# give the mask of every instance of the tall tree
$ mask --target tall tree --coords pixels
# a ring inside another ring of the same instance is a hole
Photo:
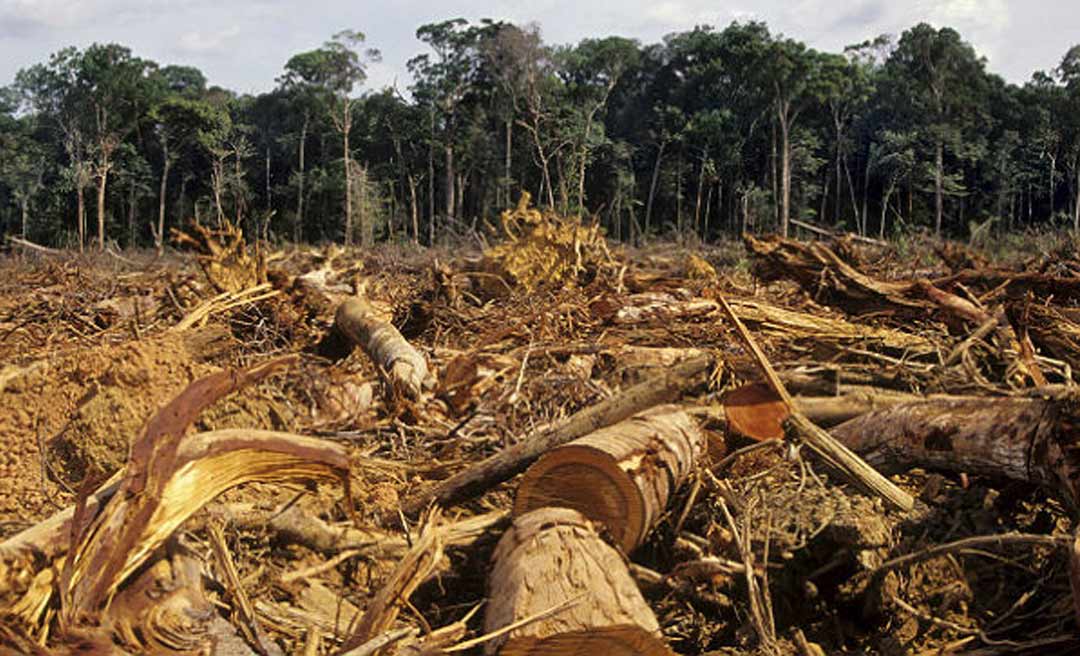
[[[91,131],[93,138],[93,174],[97,182],[97,224],[98,248],[104,250],[106,231],[106,192],[107,180],[115,165],[115,154],[127,135],[134,131],[149,109],[149,76],[156,67],[153,63],[133,56],[129,48],[115,44],[93,44],[80,57],[76,82],[77,91],[92,118]]]
[[[918,125],[933,151],[934,233],[940,235],[943,222],[945,192],[949,182],[946,170],[946,149],[956,155],[963,146],[965,133],[976,121],[976,113],[983,101],[985,85],[984,62],[956,31],[950,28],[936,29],[924,22],[904,32],[885,66],[891,102],[908,113],[911,120]]]
[[[376,49],[358,50],[365,40],[364,34],[354,30],[345,30],[336,34],[320,48],[293,56],[285,66],[286,72],[282,80],[283,86],[298,91],[303,103],[314,101],[325,108],[342,139],[342,157],[345,186],[344,199],[344,240],[347,245],[353,242],[353,199],[352,182],[355,174],[350,143],[352,124],[353,90],[366,79],[366,68],[369,62],[377,61],[381,55]],[[301,178],[297,221],[302,221],[303,199],[303,169],[304,147],[310,114],[305,113],[300,142]],[[361,234],[368,234],[362,225]]]
[[[577,207],[579,211],[585,212],[585,173],[593,150],[602,143],[604,124],[595,119],[606,109],[608,101],[624,73],[636,65],[640,54],[637,41],[620,37],[608,37],[603,39],[585,39],[575,47],[566,49],[560,62],[570,101],[574,104],[572,119],[575,125],[576,145],[575,149],[577,193]],[[599,131],[601,139],[595,136]]]

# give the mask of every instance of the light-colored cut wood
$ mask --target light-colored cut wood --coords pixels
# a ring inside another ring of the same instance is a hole
[[[514,513],[516,517],[546,506],[570,507],[607,529],[615,543],[628,553],[641,544],[661,516],[672,494],[687,479],[706,450],[706,439],[694,420],[678,406],[659,407],[609,427],[603,428],[544,454],[523,476],[515,499]]]
[[[599,537],[592,523],[574,510],[563,508],[543,508],[517,518],[496,547],[489,579],[489,600],[486,608],[485,633],[491,633],[524,619],[566,604],[565,609],[519,627],[488,642],[484,654],[510,656],[549,654],[593,656],[612,654],[674,655],[660,638],[658,622],[631,577],[625,559]]]

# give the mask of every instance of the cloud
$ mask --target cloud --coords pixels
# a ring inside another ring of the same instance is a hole
[[[70,44],[82,48],[93,42],[117,42],[130,46],[136,54],[163,63],[198,64],[213,83],[248,92],[270,90],[285,61],[296,52],[316,47],[345,26],[366,32],[369,46],[383,50],[383,63],[371,68],[366,89],[377,89],[396,80],[400,89],[410,84],[404,62],[426,49],[414,36],[419,25],[460,16],[475,20],[483,17],[540,23],[548,43],[572,43],[586,37],[622,35],[653,44],[667,34],[707,23],[721,29],[733,20],[766,20],[772,32],[805,41],[814,48],[834,51],[882,33],[897,34],[921,21],[954,28],[990,61],[990,68],[1014,81],[1025,81],[1033,70],[1053,67],[1075,39],[1080,20],[1080,3],[1055,0],[1028,0],[1022,9],[1010,9],[1011,0],[848,0],[734,0],[722,3],[711,0],[535,0],[525,3],[508,0],[397,0],[393,3],[347,0],[125,0],[0,0],[0,85],[9,82],[19,68],[47,60],[50,54]]]
[[[220,53],[224,54],[235,49],[235,43],[241,32],[240,27],[235,25],[227,28],[209,32],[203,31],[189,31],[179,37],[178,50],[185,53],[201,55],[212,53]]]

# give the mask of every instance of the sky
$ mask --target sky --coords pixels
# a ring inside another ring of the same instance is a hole
[[[627,36],[648,43],[659,41],[664,35],[703,24],[723,27],[733,21],[764,20],[773,32],[800,39],[816,49],[834,51],[884,33],[897,35],[920,21],[954,28],[988,60],[988,69],[1018,84],[1029,79],[1033,71],[1054,69],[1070,46],[1080,43],[1080,0],[637,0],[286,0],[0,0],[0,86],[11,83],[18,69],[47,60],[50,54],[64,47],[114,42],[129,46],[136,55],[164,64],[192,65],[201,69],[212,83],[246,94],[270,90],[290,55],[317,47],[342,28],[365,32],[368,46],[382,51],[382,61],[369,67],[368,89],[396,84],[404,93],[409,83],[405,62],[425,48],[414,36],[417,26],[456,17],[504,19],[520,24],[538,22],[547,43],[572,43],[586,37]]]

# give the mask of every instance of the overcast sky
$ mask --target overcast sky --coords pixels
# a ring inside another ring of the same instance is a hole
[[[0,85],[11,83],[18,69],[46,60],[50,53],[69,45],[84,47],[94,42],[118,42],[161,64],[197,65],[213,83],[244,93],[271,90],[286,60],[293,54],[318,46],[335,32],[348,27],[368,34],[368,46],[382,50],[384,60],[370,69],[368,87],[379,88],[397,81],[400,88],[408,84],[405,61],[423,50],[414,33],[420,24],[456,17],[506,19],[517,23],[538,22],[548,43],[570,43],[585,37],[619,35],[654,43],[666,34],[704,23],[722,27],[734,20],[764,19],[772,30],[804,41],[818,49],[839,51],[842,47],[884,33],[898,34],[919,21],[956,28],[989,62],[989,69],[1016,83],[1027,81],[1033,71],[1054,68],[1069,47],[1080,42],[1080,0],[595,0],[305,0],[0,0]]]

